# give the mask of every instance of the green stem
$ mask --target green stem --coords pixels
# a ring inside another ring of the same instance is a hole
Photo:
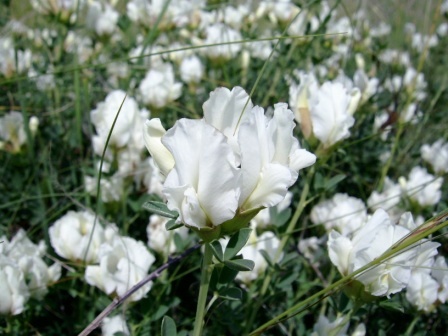
[[[278,249],[275,256],[274,262],[277,262],[286,245],[288,240],[295,228],[298,220],[302,213],[307,203],[307,197],[309,193],[310,185],[310,181],[315,171],[315,166],[313,165],[310,170],[309,170],[305,179],[305,185],[302,191],[300,199],[294,214],[288,225],[287,229],[281,241]],[[250,328],[260,307],[262,303],[262,300],[257,300],[255,307],[251,311],[246,328]],[[267,291],[269,284],[271,280],[271,272],[265,276],[263,283],[262,288],[258,296],[262,298]],[[246,329],[246,332],[250,329]]]
[[[411,336],[413,334],[413,330],[416,324],[419,320],[421,316],[419,315],[417,315],[417,317],[416,315],[407,329],[405,333],[405,336]]]
[[[197,308],[194,326],[193,336],[198,336],[202,335],[202,330],[204,323],[205,308],[210,280],[212,272],[212,258],[213,254],[209,243],[204,243],[204,249],[205,247],[201,271],[201,276],[200,289],[198,299]]]

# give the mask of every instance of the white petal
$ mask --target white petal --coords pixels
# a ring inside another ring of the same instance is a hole
[[[203,104],[204,118],[207,122],[223,133],[228,139],[228,141],[237,157],[239,160],[239,148],[237,139],[239,126],[247,118],[248,112],[252,109],[253,105],[247,93],[240,87],[234,87],[231,91],[226,88],[222,87],[216,89],[210,93],[210,98]]]
[[[341,83],[335,83],[327,82],[322,85],[317,94],[318,99],[317,103],[313,104],[311,111],[311,116],[313,127],[313,133],[324,145],[328,147],[350,135],[349,129],[354,123],[354,118],[348,113],[348,109],[351,98],[344,87]]]
[[[181,211],[184,219],[199,217],[196,206],[192,209],[196,215],[188,214],[190,210],[181,204],[195,204],[194,198],[197,198],[198,203],[212,225],[218,225],[225,221],[234,217],[238,205],[239,187],[239,171],[235,165],[235,159],[232,149],[227,142],[227,138],[219,131],[202,120],[196,120],[180,119],[173,128],[169,130],[163,139],[163,143],[170,151],[175,159],[175,166],[168,176],[164,186],[164,192],[169,198],[168,205]],[[184,188],[184,195],[179,195],[177,188]],[[194,226],[201,225],[196,223],[185,223]],[[190,187],[197,193],[195,197]],[[183,200],[186,196],[189,200]]]
[[[269,164],[264,166],[261,173],[256,187],[244,204],[244,210],[262,207],[270,207],[278,204],[284,199],[291,181],[291,171],[285,166],[278,164]]]
[[[290,158],[290,166],[292,170],[298,171],[301,169],[308,167],[312,165],[316,162],[316,156],[313,154],[304,149],[298,148],[298,149],[292,152]]]
[[[154,162],[160,170],[165,177],[174,166],[174,160],[171,154],[167,149],[161,142],[161,138],[165,135],[166,131],[162,125],[160,119],[154,118],[145,122],[145,128],[143,133],[144,137],[145,144],[148,150],[153,158]]]
[[[339,272],[343,275],[347,275],[349,271],[350,265],[351,260],[350,259],[351,252],[353,247],[352,242],[348,238],[343,236],[336,231],[332,230],[329,235],[328,246],[329,255],[330,259],[334,265],[338,268]]]

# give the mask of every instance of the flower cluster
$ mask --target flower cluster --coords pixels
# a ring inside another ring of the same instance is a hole
[[[0,314],[9,314],[14,315],[19,314],[25,309],[25,305],[30,297],[42,300],[48,291],[47,287],[59,280],[61,273],[61,266],[58,262],[50,266],[45,263],[44,258],[46,254],[46,247],[44,241],[40,241],[36,246],[27,236],[25,231],[20,229],[10,241],[4,236],[1,237],[0,252]]]
[[[75,262],[84,261],[88,263],[85,273],[86,282],[99,288],[109,295],[115,294],[121,296],[146,276],[155,258],[147,249],[143,243],[132,238],[119,235],[116,226],[110,224],[104,228],[97,220],[95,224],[95,216],[88,212],[78,212],[70,211],[55,222],[49,229],[51,243],[57,254],[61,257]],[[147,283],[130,297],[132,301],[137,301],[144,297],[151,287],[151,283]]]

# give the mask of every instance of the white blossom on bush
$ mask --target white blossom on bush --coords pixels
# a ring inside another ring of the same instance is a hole
[[[127,237],[116,236],[109,242],[103,243],[98,250],[98,255],[99,265],[88,265],[85,272],[85,280],[91,285],[97,287],[109,295],[114,293],[120,296],[124,295],[128,290],[139,282],[144,279],[155,259],[153,255],[149,252],[142,242],[134,240],[133,238]],[[153,284],[150,282],[138,290],[130,297],[131,301],[137,301],[143,298],[150,289]]]
[[[118,17],[119,19],[119,13],[108,3],[103,3],[99,1],[88,1],[88,10],[87,14],[86,21],[87,26],[95,31],[99,36],[106,35],[110,35],[114,32],[117,27]]]
[[[106,99],[98,104],[96,109],[92,110],[90,114],[92,123],[95,127],[96,133],[92,139],[94,151],[98,155],[102,155],[107,137],[112,127],[113,122],[118,112],[120,113],[116,122],[109,141],[109,146],[120,148],[129,144],[129,143],[138,144],[143,148],[141,141],[142,132],[141,127],[142,118],[147,118],[148,112],[145,110],[140,111],[136,102],[133,98],[127,97],[125,92],[121,90],[114,90],[107,95]],[[121,104],[122,106],[120,111]]]
[[[441,195],[441,188],[444,180],[440,177],[436,177],[428,173],[426,169],[418,166],[416,166],[410,171],[408,179],[400,178],[400,183],[404,191],[409,198],[414,201],[418,203],[421,207],[431,206],[436,204],[440,201]]]
[[[439,139],[431,145],[425,144],[422,146],[420,150],[422,158],[431,165],[436,173],[440,174],[448,172],[448,142],[446,142],[442,139]]]
[[[10,259],[0,254],[0,314],[7,315],[9,314],[14,315],[20,314],[25,308],[25,304],[29,297],[29,292],[24,279],[24,274],[16,264]]]
[[[95,217],[92,213],[85,211],[78,212],[70,211],[54,222],[49,229],[50,241],[53,248],[58,255],[66,259],[73,261],[79,261],[84,260],[88,263],[92,263],[98,261],[98,252],[100,245],[105,241],[104,230],[98,219],[94,228],[94,221]],[[87,249],[91,234],[92,237],[88,251]]]
[[[319,86],[316,79],[313,74],[308,74],[300,73],[300,86],[291,83],[289,90],[290,102],[291,107],[295,112],[295,118],[300,124],[305,137],[313,135],[326,147],[329,147],[337,142],[350,136],[349,128],[353,126],[355,120],[353,116],[361,96],[357,88],[349,90],[340,82],[326,82],[321,86]]]
[[[197,83],[201,80],[204,73],[204,67],[200,59],[197,56],[193,55],[186,58],[182,59],[180,66],[180,76],[183,81],[187,83]]]
[[[352,234],[361,227],[363,226],[367,219],[367,210],[363,202],[359,199],[343,194],[337,193],[329,200],[324,201],[314,206],[311,212],[311,219],[314,224],[323,224],[327,231],[335,229],[344,236]]]
[[[173,66],[169,63],[155,63],[147,73],[145,77],[141,82],[138,89],[139,98],[143,104],[157,108],[161,108],[180,97],[182,92],[182,83],[175,81]]]
[[[362,267],[377,258],[399,240],[407,235],[410,231],[407,226],[399,225],[395,224],[384,210],[378,209],[374,214],[361,229],[356,232],[351,239],[343,236],[336,231],[332,231],[329,236],[328,246],[330,259],[342,275],[347,275]],[[413,267],[419,267],[422,262],[424,263],[426,259],[422,260],[419,259],[419,249],[414,248],[405,251],[372,268],[358,276],[356,279],[363,283],[366,291],[376,296],[389,296],[400,291],[407,286],[411,278]],[[432,252],[439,244],[435,243],[431,243],[425,254],[427,256],[438,252]]]

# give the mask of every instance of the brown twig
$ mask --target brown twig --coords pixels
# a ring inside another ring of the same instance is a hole
[[[188,249],[180,255],[169,259],[168,261],[146,277],[134,286],[121,297],[117,297],[88,325],[78,336],[86,336],[99,327],[103,319],[109,315],[113,310],[124,302],[128,298],[134,293],[150,281],[160,276],[161,273],[170,266],[178,262],[185,257],[194,251],[198,249],[202,245],[199,243],[194,246]]]

